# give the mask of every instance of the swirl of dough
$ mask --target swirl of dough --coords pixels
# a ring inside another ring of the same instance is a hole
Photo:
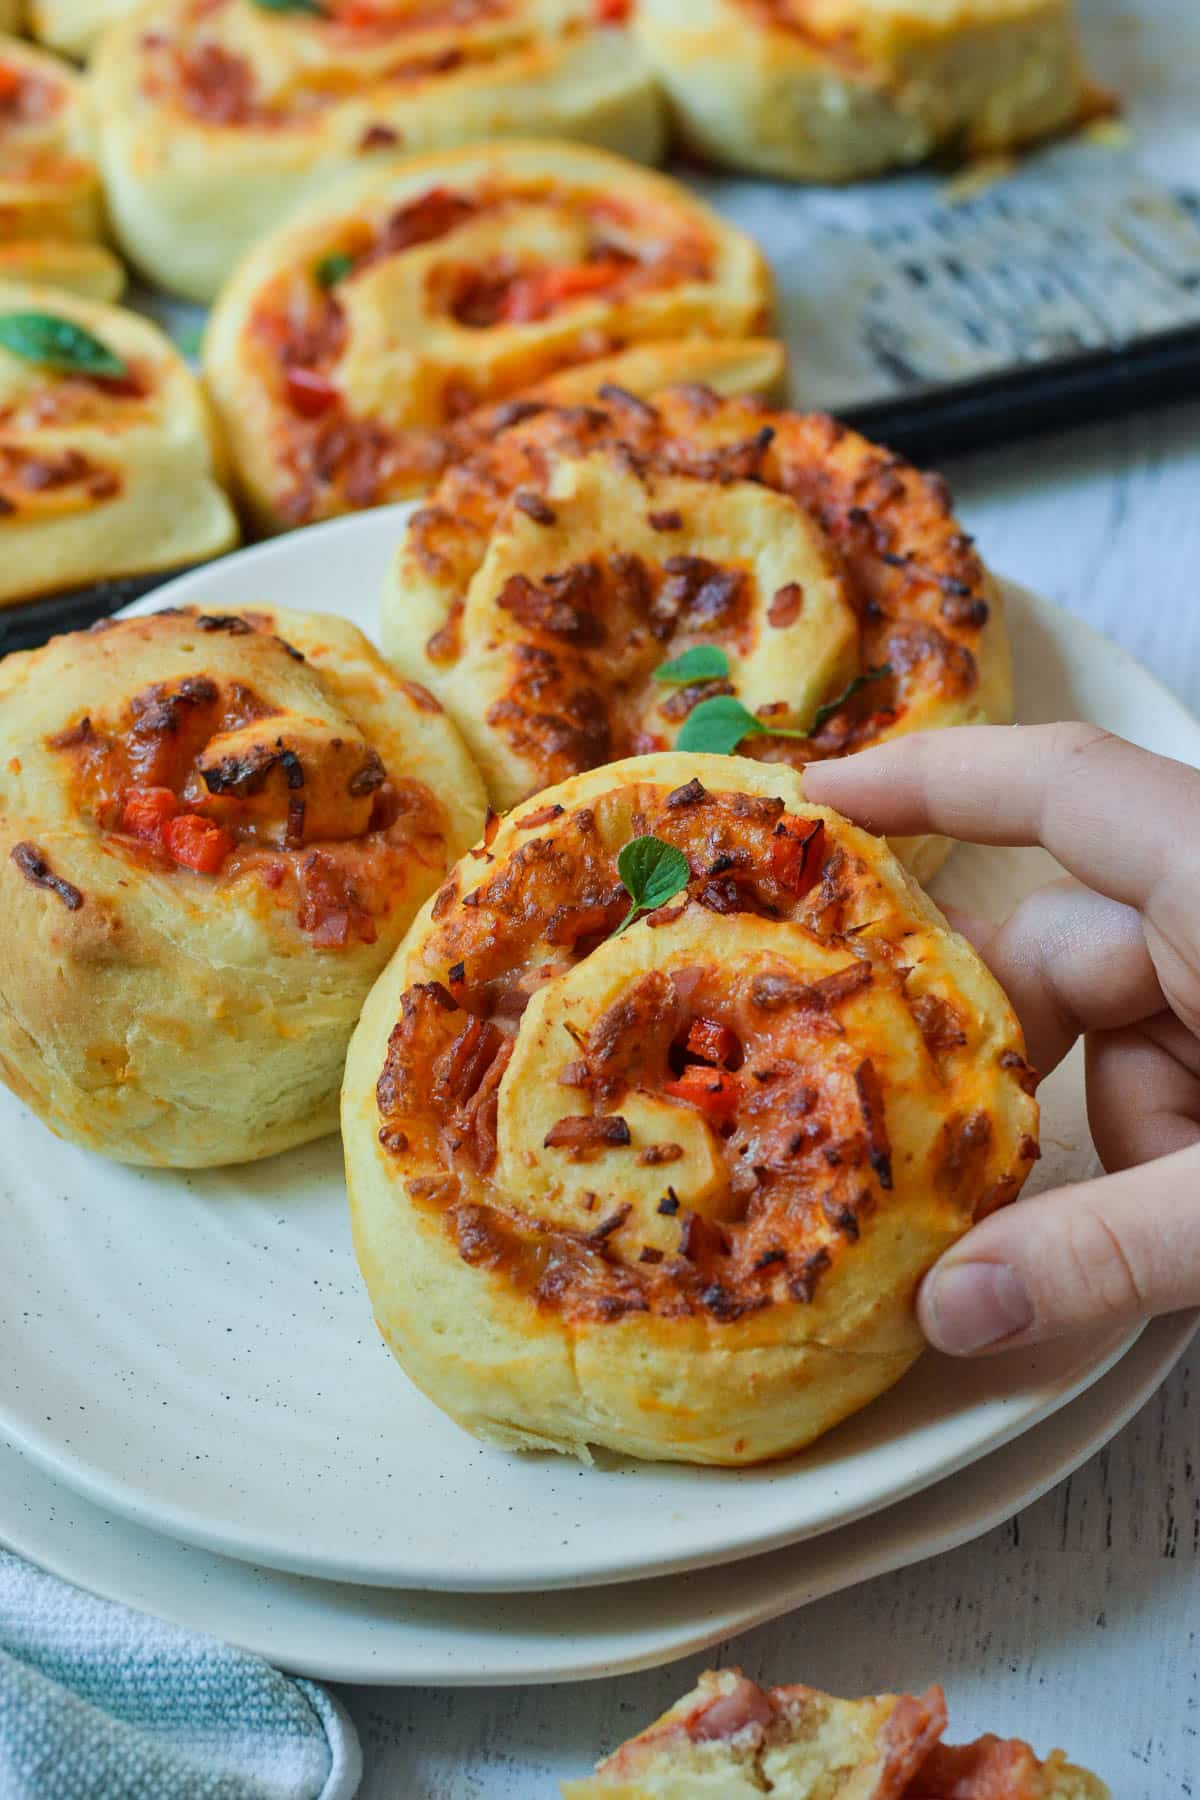
[[[98,170],[90,155],[80,78],[64,62],[14,39],[0,36],[0,280],[42,282],[63,286],[101,300],[113,300],[120,294],[125,276],[118,260],[97,241],[102,231],[102,203]]]
[[[209,406],[195,376],[163,332],[139,315],[59,290],[0,283],[0,325],[30,316],[87,336],[81,342],[108,354],[105,363],[61,357],[56,365],[36,359],[40,340],[34,339],[28,356],[0,341],[0,596],[1,604],[124,574],[176,567],[218,555],[237,544],[238,522],[221,482],[222,456]]]
[[[269,528],[420,493],[488,427],[487,408],[557,374],[637,346],[654,347],[658,385],[702,342],[744,338],[766,325],[770,303],[769,276],[758,248],[678,184],[600,151],[567,144],[515,143],[453,151],[355,174],[264,241],[241,267],[215,307],[204,362],[250,505]]]
[[[56,1131],[127,1162],[193,1167],[259,1158],[334,1130],[346,1046],[363,1000],[425,899],[482,826],[483,788],[456,731],[430,694],[394,676],[358,630],[339,619],[268,609],[208,616],[190,608],[110,622],[0,664],[0,899],[7,925],[0,948],[0,1074]]]
[[[349,1055],[342,1119],[357,1253],[382,1333],[412,1379],[465,1428],[498,1444],[585,1453],[592,1444],[647,1458],[741,1465],[790,1454],[890,1386],[921,1352],[914,1293],[929,1265],[979,1217],[1016,1196],[1037,1154],[1037,1108],[1017,1020],[991,975],[878,840],[804,801],[797,772],[736,758],[671,754],[634,759],[570,779],[494,825],[422,913],[367,1005]],[[656,838],[684,881],[630,928],[619,853],[636,838]]]
[[[949,146],[967,156],[1005,151],[1069,128],[1083,116],[1088,95],[1070,0],[793,0],[638,0],[637,29],[644,49],[667,94],[684,139],[712,161],[761,174],[800,180],[849,180],[920,161]]]
[[[261,236],[265,221],[275,221],[333,173],[382,154],[413,153],[512,136],[574,139],[620,149],[638,161],[655,162],[664,146],[664,124],[659,93],[622,18],[591,0],[315,0],[312,5],[280,7],[258,0],[171,0],[137,13],[105,34],[94,61],[93,81],[101,160],[117,235],[133,259],[164,287],[199,300],[210,300],[238,260]]]
[[[652,402],[609,387],[592,407],[543,408],[450,471],[411,523],[385,586],[383,646],[398,668],[437,691],[465,733],[500,810],[553,782],[621,756],[668,749],[701,703],[732,695],[760,727],[742,739],[742,754],[799,766],[910,731],[1011,717],[1011,682],[1001,597],[954,517],[946,487],[822,416],[794,414],[688,387],[662,393]],[[918,839],[894,846],[922,880],[932,875],[948,849],[943,839]]]

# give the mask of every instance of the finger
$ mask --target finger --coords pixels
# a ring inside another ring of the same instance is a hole
[[[955,1356],[1005,1350],[1100,1326],[1112,1326],[1200,1304],[1200,1143],[1139,1168],[1047,1193],[990,1216],[944,1257],[922,1284],[919,1301],[920,1322],[931,1344]]]
[[[1200,841],[1200,772],[1137,748],[1088,725],[1070,724],[1024,728],[976,727],[912,735],[851,757],[810,765],[805,774],[806,797],[846,813],[876,832],[900,836],[934,832],[974,842],[1010,845],[1042,844],[1075,876],[1117,901],[1145,910],[1156,890],[1172,881],[1193,896]]]
[[[1024,1029],[1030,1062],[1044,1076],[1056,1067],[1082,1033],[1130,1026],[1162,1012],[1166,1004],[1138,913],[1068,879],[1048,886],[1029,896],[1002,926],[985,927],[971,920],[969,936],[1007,993]]]
[[[1089,1121],[1098,1154],[1106,1169],[1114,1171],[1135,1167],[1200,1142],[1200,1043],[1176,1018],[1165,1013],[1133,1029],[1096,1033],[1087,1042],[1087,1080]]]

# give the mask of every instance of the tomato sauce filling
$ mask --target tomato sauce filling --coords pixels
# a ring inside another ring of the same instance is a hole
[[[557,192],[544,182],[502,192],[434,189],[399,206],[377,226],[355,220],[302,273],[281,275],[264,287],[247,329],[279,405],[274,427],[278,460],[292,483],[278,505],[289,522],[304,524],[332,505],[368,507],[410,490],[414,481],[431,481],[463,447],[455,425],[503,394],[477,391],[467,370],[447,369],[442,383],[440,425],[405,428],[353,414],[338,382],[338,364],[347,346],[348,323],[342,297],[348,283],[383,260],[451,238],[458,227],[477,219],[516,215],[523,205],[552,203],[583,223],[587,241],[577,261],[551,266],[518,256],[494,258],[479,266],[447,259],[426,277],[428,309],[470,330],[538,324],[599,298],[614,305],[712,276],[712,249],[703,233],[606,197]],[[576,342],[555,352],[553,369],[603,353],[617,346],[582,321]]]
[[[445,851],[443,809],[423,783],[390,777],[374,750],[358,748],[337,776],[343,787],[344,824],[330,818],[329,784],[304,756],[282,747],[290,718],[241,681],[196,675],[148,686],[111,722],[87,713],[48,741],[72,766],[74,802],[116,852],[141,868],[183,869],[226,884],[253,879],[277,906],[290,912],[317,948],[333,950],[378,940],[379,924],[408,884],[413,860],[431,867],[442,867]],[[198,616],[198,630],[252,630],[238,616]],[[318,835],[305,830],[308,806],[320,807]],[[220,758],[212,750],[221,741],[248,747]],[[263,803],[272,782],[281,790],[281,804]],[[263,731],[245,733],[261,721]]]
[[[810,1301],[840,1246],[857,1240],[863,1220],[893,1183],[882,1083],[868,1053],[831,1066],[827,1048],[844,1033],[844,1010],[877,982],[902,985],[906,972],[868,954],[847,928],[855,881],[844,853],[829,846],[822,823],[787,815],[782,800],[707,792],[695,781],[673,792],[639,788],[600,802],[629,811],[636,831],[653,833],[683,849],[692,871],[686,892],[647,919],[645,929],[662,929],[689,906],[800,921],[822,941],[846,949],[844,968],[806,983],[780,958],[740,968],[708,963],[647,972],[565,1050],[555,1078],[563,1093],[562,1117],[546,1140],[575,1161],[596,1162],[599,1189],[605,1154],[632,1141],[621,1107],[629,1094],[651,1093],[704,1120],[719,1147],[728,1188],[719,1223],[690,1209],[671,1179],[683,1151],[669,1134],[640,1153],[644,1166],[662,1166],[661,1215],[678,1223],[674,1252],[648,1246],[631,1260],[612,1246],[631,1209],[598,1210],[591,1230],[570,1230],[523,1216],[495,1186],[498,1094],[524,1009],[539,987],[590,955],[620,924],[629,902],[595,809],[582,807],[518,848],[481,887],[459,901],[454,880],[439,897],[426,966],[444,968],[444,977],[407,990],[377,1087],[381,1143],[440,1171],[407,1182],[412,1199],[437,1211],[464,1261],[501,1271],[541,1305],[581,1320],[619,1317],[628,1312],[700,1313],[722,1323],[778,1302]]]

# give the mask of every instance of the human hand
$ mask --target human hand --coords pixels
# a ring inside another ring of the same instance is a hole
[[[978,843],[1045,846],[1072,875],[1029,896],[1001,926],[956,918],[1004,986],[1023,1024],[1031,1063],[1045,1076],[1084,1035],[1089,1122],[1107,1176],[1039,1195],[990,1216],[945,1255],[923,1283],[918,1303],[923,1330],[934,1346],[957,1356],[993,1351],[1200,1304],[1200,773],[1080,723],[1016,729],[983,727],[913,735],[850,758],[811,765],[804,778],[807,799],[831,806],[871,830],[899,836],[933,831]]]

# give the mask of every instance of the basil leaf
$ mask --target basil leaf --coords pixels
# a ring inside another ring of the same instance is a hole
[[[853,697],[865,686],[872,682],[889,677],[893,672],[890,663],[869,669],[866,673],[856,676],[838,696],[818,709],[807,735],[815,736],[827,721],[832,717]]]
[[[749,735],[766,733],[767,728],[734,697],[726,695],[704,701],[694,708],[685,721],[676,741],[676,750],[729,755]]]
[[[687,857],[676,847],[652,835],[635,838],[623,847],[618,857],[618,873],[632,901],[630,911],[614,933],[614,937],[622,935],[640,915],[665,904],[686,888],[691,872]]]
[[[330,289],[347,277],[353,270],[354,258],[344,252],[334,252],[320,259],[316,265],[314,273],[317,282],[323,289]]]
[[[325,17],[324,7],[315,0],[253,0],[261,10],[278,13],[299,13],[311,16]]]
[[[65,317],[34,311],[22,311],[0,315],[0,346],[26,361],[62,372],[119,378],[126,373],[126,362],[83,327]]]
[[[694,682],[726,678],[729,674],[729,661],[726,652],[717,645],[698,645],[684,652],[678,657],[659,666],[654,672],[654,680],[659,683],[685,685]]]

